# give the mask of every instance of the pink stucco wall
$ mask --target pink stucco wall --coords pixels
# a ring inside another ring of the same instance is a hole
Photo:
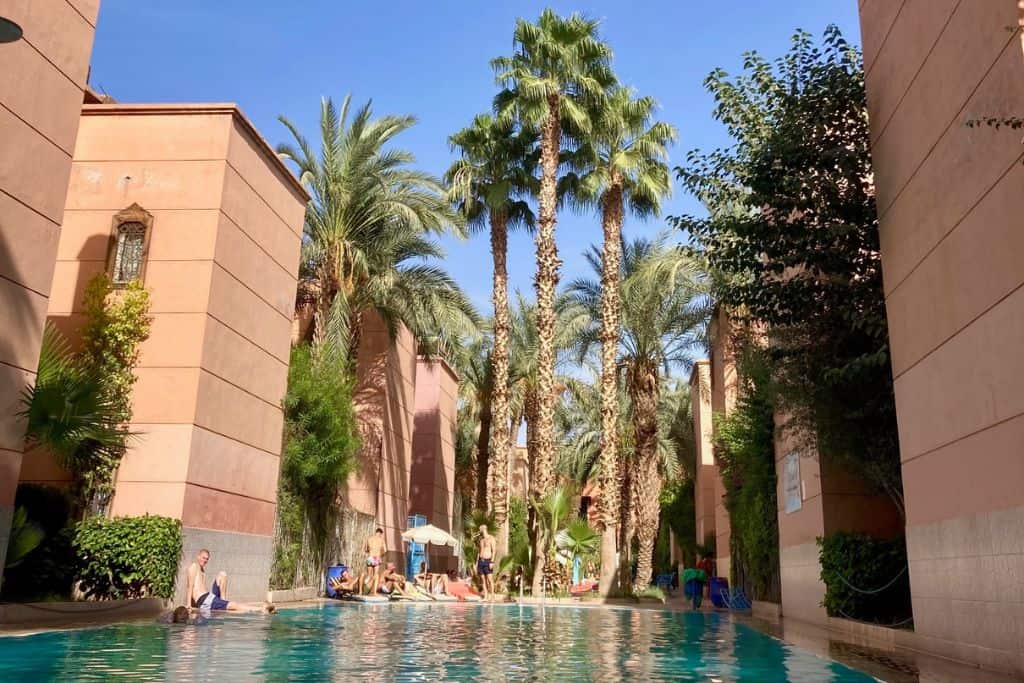
[[[98,0],[52,0],[48,3],[28,0],[1,0],[0,14],[18,23],[24,31],[22,40],[0,45],[0,199],[0,568],[6,551],[13,499],[21,468],[25,424],[16,414],[20,411],[19,398],[25,386],[34,381],[64,206],[99,5]]]
[[[416,364],[415,405],[415,418],[413,436],[413,458],[410,476],[409,513],[426,515],[428,523],[450,532],[453,528],[455,477],[455,458],[453,438],[459,378],[444,360],[419,357]],[[431,567],[455,568],[456,561],[451,548],[431,548]]]
[[[694,365],[690,380],[693,419],[696,442],[696,470],[695,493],[696,541],[702,545],[716,538],[716,483],[718,479],[718,469],[715,463],[713,448],[713,425],[711,371],[710,362],[706,360],[699,360]]]
[[[283,418],[280,403],[285,391],[302,222],[307,195],[234,105],[136,105],[104,104],[83,107],[49,306],[48,318],[74,338],[81,321],[82,294],[87,281],[107,267],[113,215],[134,202],[153,215],[144,281],[151,296],[152,330],[141,349],[133,400],[132,430],[137,433],[118,471],[111,515],[161,514],[181,519],[186,532],[186,560],[190,560],[193,537],[212,547],[221,569],[230,565],[240,592],[255,597],[265,590],[274,522]],[[66,476],[41,457],[22,470],[22,480],[53,481]]]
[[[357,381],[354,399],[364,432],[358,470],[351,475],[343,491],[344,500],[357,511],[374,516],[385,532],[389,559],[400,562],[405,556],[400,536],[407,526],[415,405],[416,359],[415,341],[407,328],[400,327],[394,340],[379,315],[367,312],[364,316],[364,324],[357,362]]]
[[[965,127],[966,119],[1024,114],[1024,52],[1021,35],[1006,28],[1018,26],[1024,11],[1018,0],[961,1],[949,0],[860,0],[860,12],[885,285],[907,510],[907,534],[915,628],[924,645],[945,655],[1024,675],[1024,408],[1024,229],[1024,171],[1020,131]]]
[[[711,398],[712,410],[717,420],[729,415],[735,406],[738,389],[738,379],[735,354],[734,331],[725,306],[717,306],[710,327],[710,335],[712,347],[711,362]],[[725,490],[721,477],[716,470],[714,481],[716,552],[716,567],[721,576],[729,577],[731,572],[731,524],[725,504]],[[717,434],[717,427],[712,430]]]

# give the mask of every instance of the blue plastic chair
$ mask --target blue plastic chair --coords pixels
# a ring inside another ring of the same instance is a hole
[[[338,599],[342,597],[339,592],[334,590],[331,586],[331,578],[340,579],[344,572],[348,567],[345,565],[334,565],[327,568],[325,579],[325,593],[328,597]]]
[[[729,585],[728,580],[723,577],[713,577],[709,579],[709,596],[713,605],[719,608],[728,608]]]
[[[749,610],[753,608],[750,601],[742,588],[734,588],[725,595],[727,607],[733,610]]]
[[[658,574],[655,580],[656,587],[666,591],[668,594],[672,594],[673,573]]]

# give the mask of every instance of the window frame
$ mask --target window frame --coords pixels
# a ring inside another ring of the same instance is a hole
[[[138,280],[144,283],[148,261],[148,255],[153,222],[153,215],[134,202],[128,207],[115,214],[112,219],[106,263],[106,272],[114,288],[119,290],[124,288],[130,283],[116,281],[114,277],[114,270],[117,254],[120,227],[131,222],[143,225],[143,243],[138,276]]]

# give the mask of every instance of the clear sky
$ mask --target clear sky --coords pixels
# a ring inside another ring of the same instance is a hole
[[[664,0],[657,2],[491,2],[450,0],[370,2],[325,0],[102,0],[92,62],[91,85],[123,102],[237,102],[271,145],[287,139],[277,115],[288,115],[315,141],[320,96],[340,98],[351,92],[356,104],[372,98],[376,113],[414,114],[420,123],[398,138],[399,144],[416,155],[419,166],[440,176],[453,158],[446,141],[449,134],[469,123],[474,114],[488,110],[496,88],[488,60],[511,51],[515,18],[535,19],[546,5],[565,15],[576,10],[602,20],[602,33],[615,53],[614,67],[622,82],[660,102],[660,118],[677,126],[681,137],[671,152],[672,164],[681,163],[691,148],[709,149],[728,144],[723,128],[712,117],[713,102],[701,83],[716,66],[737,74],[745,51],[755,50],[770,58],[783,54],[796,27],[819,35],[828,23],[836,23],[850,42],[860,44],[856,0]],[[486,235],[464,242],[446,239],[447,267],[483,312],[489,312],[491,265]],[[579,254],[601,235],[596,216],[561,213],[558,224],[558,242],[564,262],[563,283],[587,271]],[[533,245],[524,234],[510,239],[510,274],[513,286],[532,292]],[[676,184],[675,194],[666,204],[666,214],[700,213],[701,207]],[[665,226],[656,219],[641,223],[627,218],[626,235],[653,234]]]

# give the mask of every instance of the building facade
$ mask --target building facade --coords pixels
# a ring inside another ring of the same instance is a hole
[[[118,471],[111,516],[158,514],[182,520],[184,550],[182,569],[204,547],[213,551],[213,566],[232,575],[234,594],[243,599],[258,599],[266,589],[271,561],[283,419],[281,404],[286,385],[302,223],[308,196],[235,105],[141,105],[103,104],[83,106],[47,317],[73,341],[82,323],[82,295],[89,280],[105,271],[115,280],[140,278],[150,294],[152,325],[149,338],[141,344],[130,429],[136,434]],[[42,452],[24,462],[20,481],[58,485],[69,478]],[[138,260],[130,266],[122,257],[136,239]],[[184,599],[184,581],[179,580],[179,599]]]
[[[1024,357],[1024,171],[1020,130],[965,126],[972,118],[1024,116],[1024,46],[1020,29],[1024,7],[1018,0],[985,0],[980,2],[859,0],[887,308],[907,515],[907,541],[915,631],[923,649],[1024,676]]]
[[[23,458],[25,423],[19,416],[21,391],[34,382],[72,163],[98,11],[98,0],[54,0],[50,2],[7,0],[0,2],[0,14],[17,23],[23,30],[22,40],[0,45],[0,181],[0,568],[4,565],[14,498]]]

